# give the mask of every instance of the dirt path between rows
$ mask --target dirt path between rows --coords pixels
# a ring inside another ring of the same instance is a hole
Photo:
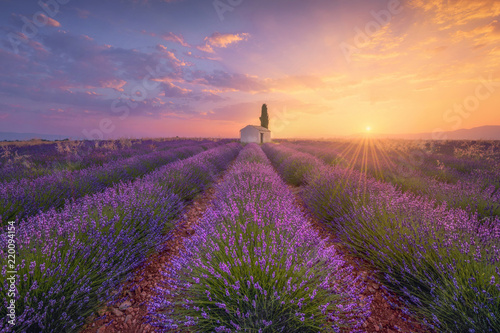
[[[305,205],[299,194],[300,188],[289,185],[290,190],[295,194],[295,199],[297,204],[309,220],[312,226],[318,231],[321,236],[326,237],[329,245],[333,245],[343,256],[346,261],[346,263],[354,267],[354,274],[363,276],[363,281],[367,284],[367,288],[360,296],[360,300],[366,299],[367,297],[372,296],[373,300],[371,304],[371,315],[363,325],[363,329],[368,333],[374,333],[378,332],[385,333],[394,333],[399,332],[410,333],[430,333],[433,332],[416,323],[415,320],[404,314],[401,310],[392,308],[387,300],[388,298],[392,303],[400,305],[396,298],[381,287],[379,283],[373,282],[376,280],[374,270],[369,263],[351,255],[346,247],[338,241],[332,231],[327,229],[318,220],[314,218],[309,210]]]
[[[223,180],[224,172],[217,182],[196,198],[186,208],[179,225],[170,238],[166,241],[165,250],[152,256],[134,272],[133,277],[127,282],[122,287],[118,302],[112,306],[103,307],[99,312],[100,318],[91,317],[80,333],[138,333],[155,332],[154,328],[146,322],[147,306],[150,299],[155,293],[154,289],[162,278],[161,272],[164,265],[179,253],[185,238],[194,234],[193,227],[201,218],[215,195],[215,185]],[[417,324],[410,324],[408,316],[403,314],[401,310],[391,308],[386,298],[397,304],[397,301],[377,284],[373,282],[374,274],[369,264],[351,256],[343,245],[336,240],[332,232],[324,228],[322,224],[313,218],[298,194],[299,189],[294,187],[290,186],[291,191],[295,194],[296,203],[309,219],[312,226],[323,236],[327,237],[329,243],[342,253],[348,264],[353,265],[356,274],[362,275],[368,287],[360,296],[360,300],[373,296],[370,318],[363,325],[365,332],[370,333],[393,333],[400,332],[429,333],[430,331]]]
[[[199,221],[209,204],[212,200],[215,192],[214,188],[216,184],[223,180],[223,176],[221,176],[218,181],[188,204],[182,217],[179,225],[172,235],[166,242],[165,250],[150,257],[144,264],[137,268],[132,279],[124,284],[119,298],[120,300],[116,305],[102,308],[99,312],[100,318],[91,317],[88,324],[79,333],[132,333],[155,332],[154,328],[149,325],[145,317],[147,314],[147,306],[150,299],[155,293],[155,288],[162,277],[161,272],[164,264],[169,262],[173,257],[177,256],[182,245],[184,238],[189,237],[194,234],[193,225]]]

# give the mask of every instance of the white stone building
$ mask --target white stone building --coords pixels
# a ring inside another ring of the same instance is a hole
[[[269,129],[259,126],[249,125],[240,130],[241,143],[262,143],[271,142],[271,132]]]

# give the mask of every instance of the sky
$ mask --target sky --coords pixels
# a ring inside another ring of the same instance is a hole
[[[382,134],[433,132],[438,139],[441,132],[487,125],[500,125],[500,2],[492,0],[465,1],[461,0],[208,0],[0,0],[0,131],[55,134],[93,139],[128,137],[238,137],[240,129],[249,124],[258,125],[262,103],[268,104],[273,137],[327,138],[369,132]]]

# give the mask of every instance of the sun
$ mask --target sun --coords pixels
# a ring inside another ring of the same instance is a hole
[[[371,131],[371,127],[369,126],[366,127],[366,132],[370,132]]]

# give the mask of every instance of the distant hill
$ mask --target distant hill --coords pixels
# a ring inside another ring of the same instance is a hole
[[[463,129],[452,131],[444,132],[437,137],[442,137],[449,140],[500,140],[500,126],[482,126],[469,129]],[[388,134],[374,135],[375,137],[382,138],[389,138],[412,139],[420,139],[429,140],[433,139],[433,133],[418,133],[416,134]]]
[[[68,138],[68,136],[58,135],[45,134],[35,133],[25,133],[5,132],[0,132],[0,141],[5,141],[3,140],[11,141],[20,140],[20,141],[33,139],[56,140],[62,140]]]

